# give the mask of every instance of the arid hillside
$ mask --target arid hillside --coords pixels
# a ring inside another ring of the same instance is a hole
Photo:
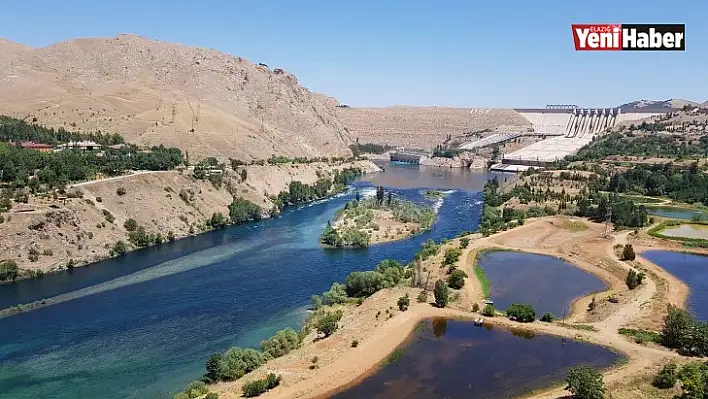
[[[0,39],[0,113],[32,120],[36,117],[37,123],[79,131],[105,131],[120,133],[129,141],[144,145],[162,144],[178,147],[197,157],[205,156],[232,157],[246,160],[267,158],[274,154],[297,156],[349,155],[348,145],[353,141],[342,123],[335,116],[336,100],[314,93],[299,85],[295,77],[286,71],[252,63],[242,58],[207,49],[156,41],[133,35],[120,35],[113,38],[79,39],[62,42],[43,48],[35,49]]]
[[[71,259],[77,266],[110,256],[110,249],[120,240],[129,243],[124,223],[132,218],[149,233],[160,234],[165,239],[172,234],[177,238],[205,231],[205,223],[216,211],[228,216],[228,207],[235,197],[245,198],[261,208],[263,217],[267,217],[274,205],[268,197],[287,190],[291,181],[295,180],[312,185],[321,177],[331,176],[335,169],[356,167],[367,173],[380,171],[372,161],[357,161],[335,165],[322,163],[246,166],[234,172],[227,169],[223,184],[218,188],[208,181],[195,179],[189,171],[152,172],[79,184],[66,190],[70,192],[80,192],[80,197],[58,200],[47,197],[32,196],[28,204],[17,204],[8,212],[3,214],[4,223],[0,223],[0,261],[13,258],[21,269],[50,271],[65,268]],[[242,181],[241,169],[246,169],[247,179]]]
[[[461,136],[465,133],[478,132],[485,130],[504,130],[511,126],[518,127],[527,126],[531,123],[512,109],[487,109],[476,112],[468,108],[424,107],[405,107],[397,106],[381,108],[341,108],[337,110],[337,115],[347,127],[352,137],[358,138],[361,143],[369,142],[425,149],[431,148],[445,141],[449,135],[464,140]]]

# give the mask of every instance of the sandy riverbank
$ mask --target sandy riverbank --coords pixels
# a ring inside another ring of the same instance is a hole
[[[496,324],[523,328],[542,333],[583,340],[612,348],[628,357],[626,363],[605,372],[605,381],[613,398],[630,398],[626,394],[652,388],[639,384],[628,389],[628,384],[637,384],[668,361],[683,361],[680,356],[662,347],[639,345],[619,334],[617,329],[622,326],[637,326],[659,328],[663,311],[650,304],[683,303],[688,291],[684,285],[662,269],[639,256],[636,262],[652,274],[637,289],[629,291],[623,281],[627,271],[632,266],[617,259],[613,249],[615,244],[634,243],[635,237],[628,232],[619,233],[612,239],[601,238],[603,225],[585,221],[588,229],[576,231],[565,228],[565,217],[551,217],[529,221],[523,226],[485,238],[474,235],[473,240],[463,252],[459,265],[470,277],[458,294],[459,298],[443,310],[414,301],[421,288],[399,287],[379,291],[359,306],[347,306],[339,331],[327,339],[311,343],[311,339],[300,349],[270,362],[241,380],[214,385],[211,389],[226,398],[240,397],[240,388],[244,381],[262,377],[270,371],[284,377],[281,386],[264,394],[263,398],[319,398],[356,382],[365,376],[376,371],[377,367],[413,330],[422,320],[432,317],[474,318],[479,316],[470,311],[472,304],[482,301],[481,286],[474,276],[472,260],[477,249],[490,247],[517,250],[554,256],[564,259],[608,282],[608,291],[577,299],[566,323],[583,323],[584,329],[571,328],[555,323],[540,323],[521,324],[499,317],[487,321]],[[636,240],[643,245],[637,252],[649,249],[664,249],[663,241],[646,239],[639,235]],[[561,387],[531,395],[538,398],[555,398],[568,394]],[[407,292],[411,297],[411,307],[403,313],[396,308],[396,299]],[[587,312],[587,306],[594,295],[598,304],[595,311]],[[439,257],[427,260],[426,265],[439,265]],[[457,239],[446,244],[443,248],[460,245]],[[619,299],[618,304],[606,301],[611,295]],[[318,367],[309,369],[316,355]],[[440,273],[440,267],[429,267],[433,273]],[[360,342],[356,349],[351,346],[352,340]]]

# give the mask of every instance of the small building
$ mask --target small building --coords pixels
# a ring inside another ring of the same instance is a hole
[[[71,141],[67,143],[60,145],[56,147],[55,151],[72,150],[90,151],[99,150],[103,147],[99,144],[89,140],[85,140],[83,141]]]
[[[52,145],[33,142],[34,141],[26,141],[28,142],[23,142],[19,143],[19,147],[23,148],[24,149],[36,150],[42,152],[50,152],[52,151],[54,147]]]

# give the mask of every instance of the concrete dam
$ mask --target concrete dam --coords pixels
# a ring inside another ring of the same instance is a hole
[[[619,108],[581,108],[574,105],[550,105],[543,109],[515,109],[519,114],[527,119],[531,123],[534,133],[550,137],[515,151],[503,155],[502,162],[492,166],[491,170],[510,171],[522,171],[532,167],[540,167],[576,153],[579,149],[590,143],[595,136],[605,132],[610,128],[622,122],[632,121],[665,114],[673,110],[664,108],[650,108],[634,109],[625,111]]]

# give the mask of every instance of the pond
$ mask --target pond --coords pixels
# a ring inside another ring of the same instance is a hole
[[[508,251],[495,251],[486,253],[480,256],[478,264],[488,277],[490,288],[490,296],[498,310],[505,310],[511,303],[518,302],[529,304],[533,306],[539,319],[544,312],[549,312],[558,317],[562,317],[569,309],[571,304],[575,299],[597,291],[604,291],[607,285],[599,278],[578,268],[571,264],[555,257],[543,255]]]
[[[708,256],[670,251],[654,250],[642,252],[641,256],[664,269],[686,283],[690,290],[687,300],[687,310],[697,318],[704,321],[708,321]]]
[[[660,216],[660,217],[676,219],[687,220],[691,220],[695,217],[698,216],[708,220],[708,212],[706,212],[694,209],[673,207],[647,207],[647,211],[649,215]]]
[[[662,233],[663,235],[671,237],[681,237],[688,238],[703,239],[708,240],[708,225],[694,224],[683,224],[679,226],[669,226],[664,229]]]
[[[610,366],[619,360],[620,356],[606,348],[546,335],[535,335],[531,332],[488,326],[474,326],[472,322],[437,318],[428,320],[409,337],[406,342],[389,356],[389,362],[374,374],[330,397],[337,399],[395,399],[399,398],[416,399],[444,398],[455,399],[510,398],[526,394],[534,390],[547,387],[564,380],[570,367],[584,365],[601,369]]]
[[[441,240],[475,228],[479,222],[482,197],[480,191],[486,180],[485,174],[469,174],[467,179],[455,180],[454,191],[442,199],[427,199],[421,189],[393,189],[400,197],[436,206],[439,216],[431,230],[402,241],[353,250],[324,250],[317,241],[325,225],[354,193],[285,210],[281,217],[215,231],[139,251],[89,266],[30,280],[0,286],[0,308],[52,297],[56,304],[0,319],[0,398],[166,398],[203,374],[205,361],[211,353],[235,346],[259,347],[259,341],[286,327],[298,328],[305,316],[311,295],[326,291],[334,281],[342,281],[350,271],[372,269],[381,259],[389,258],[409,262],[425,239]],[[405,168],[411,186],[450,189],[438,181],[436,171]],[[375,192],[370,182],[357,182],[353,188],[363,194]],[[396,173],[396,166],[386,166],[386,173]]]

